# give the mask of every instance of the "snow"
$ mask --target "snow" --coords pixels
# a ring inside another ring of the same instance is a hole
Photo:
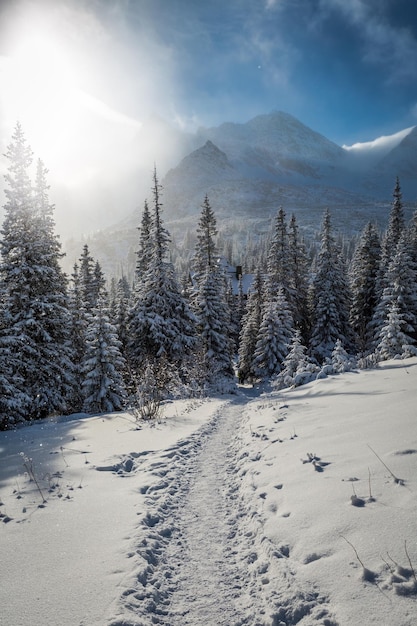
[[[415,417],[417,358],[383,362],[378,369],[347,372],[291,389],[277,391],[241,387],[236,395],[167,403],[161,421],[137,425],[129,412],[95,416],[77,415],[44,421],[13,431],[0,433],[0,485],[1,623],[10,626],[144,626],[155,624],[170,626],[281,626],[414,625],[417,620],[417,541],[417,425]],[[32,470],[46,501],[24,470]]]

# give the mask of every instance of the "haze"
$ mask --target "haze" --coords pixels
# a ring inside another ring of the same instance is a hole
[[[56,204],[57,227],[63,238],[109,225],[143,204],[155,162],[162,176],[182,155],[174,132],[164,136],[164,123],[179,131],[193,132],[199,125],[212,126],[227,121],[245,122],[253,116],[276,109],[286,111],[340,145],[379,145],[378,138],[393,135],[413,126],[417,119],[417,11],[412,0],[357,0],[347,3],[342,0],[236,0],[201,3],[190,0],[47,0],[43,1],[5,0],[0,7],[0,107],[1,153],[5,152],[17,120],[21,122],[29,144],[50,170],[51,197]]]

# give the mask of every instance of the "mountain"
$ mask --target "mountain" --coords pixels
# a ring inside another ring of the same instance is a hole
[[[408,185],[411,180],[415,183],[417,171],[417,127],[413,127],[410,131],[401,141],[397,146],[396,146],[380,161],[379,166],[384,173],[388,174],[389,172],[396,171],[396,175]]]
[[[259,115],[245,124],[224,123],[217,128],[205,129],[200,129],[196,135],[204,139],[209,139],[228,155],[232,163],[236,165],[246,176],[258,176],[262,169],[274,177],[293,173],[312,178],[320,178],[322,171],[335,161],[343,159],[344,155],[343,149],[309,128],[287,113],[279,112],[274,112],[268,115]]]
[[[302,230],[311,234],[319,229],[324,209],[330,207],[335,228],[343,232],[358,233],[370,219],[384,228],[387,218],[396,176],[399,176],[405,205],[410,216],[417,193],[417,127],[406,129],[391,136],[348,147],[341,147],[306,126],[289,114],[275,111],[269,114],[260,115],[244,124],[226,123],[214,128],[201,128],[194,134],[172,131],[168,125],[157,123],[157,139],[152,145],[168,151],[162,165],[177,163],[165,173],[158,167],[163,189],[164,220],[179,245],[188,229],[194,232],[204,198],[207,193],[223,234],[244,242],[249,233],[255,237],[267,231],[278,208],[282,205],[289,217],[294,212]],[[140,222],[140,212],[136,210],[107,230],[98,233],[89,241],[92,254],[111,269],[113,255],[119,268],[133,258],[137,243],[137,227]],[[139,167],[136,173],[137,206],[142,208],[145,195],[150,197],[151,177],[140,176]],[[151,123],[138,137],[144,147],[146,137],[156,137]],[[81,249],[73,241],[69,262],[73,262]],[[146,194],[141,190],[148,184]],[[104,249],[108,250],[106,261]]]
[[[275,112],[267,115],[260,115],[245,124],[225,123],[215,128],[200,128],[196,134],[202,145],[183,158],[177,166],[168,171],[162,182],[165,196],[165,206],[169,208],[170,219],[178,220],[174,227],[189,225],[199,211],[206,192],[221,223],[236,219],[245,220],[247,228],[251,222],[261,223],[262,231],[281,204],[289,214],[296,213],[302,226],[309,230],[318,230],[324,208],[329,207],[335,214],[336,226],[346,231],[359,231],[368,219],[384,221],[398,170],[407,175],[405,181],[414,183],[411,164],[417,160],[417,137],[413,130],[385,143],[389,147],[384,150],[371,148],[351,150],[340,147],[306,126],[287,113]]]

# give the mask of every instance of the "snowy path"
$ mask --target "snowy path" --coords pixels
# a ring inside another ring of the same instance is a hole
[[[254,478],[259,454],[251,455],[244,448],[241,435],[245,425],[248,399],[243,394],[221,404],[211,420],[198,431],[157,455],[150,455],[146,468],[153,480],[141,490],[145,497],[145,505],[137,532],[136,549],[129,556],[134,557],[137,563],[130,585],[122,594],[118,609],[113,610],[109,626],[242,626],[337,626],[329,618],[325,599],[314,589],[300,587],[285,545],[276,546],[264,535],[263,499],[254,497]]]
[[[217,424],[212,435],[203,449],[193,470],[190,489],[182,510],[179,522],[180,528],[179,538],[168,552],[167,557],[178,570],[178,584],[169,606],[168,622],[174,626],[184,626],[202,624],[232,625],[244,623],[238,605],[241,584],[234,552],[230,544],[233,522],[230,509],[232,502],[227,480],[230,469],[231,455],[230,444],[242,413],[242,407],[238,405],[227,407]]]

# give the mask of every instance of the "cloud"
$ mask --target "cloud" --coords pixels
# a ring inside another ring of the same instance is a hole
[[[386,136],[381,136],[372,141],[356,143],[350,146],[344,145],[342,146],[345,150],[350,151],[365,153],[378,153],[381,157],[383,153],[387,153],[395,147],[413,130],[414,126],[402,130],[394,134]]]
[[[417,78],[417,42],[411,30],[405,26],[395,26],[389,19],[387,9],[390,3],[373,0],[320,0],[321,18],[326,19],[333,12],[337,12],[343,15],[351,25],[356,28],[362,42],[362,58],[364,62],[383,68],[387,72],[387,82],[397,83]]]

